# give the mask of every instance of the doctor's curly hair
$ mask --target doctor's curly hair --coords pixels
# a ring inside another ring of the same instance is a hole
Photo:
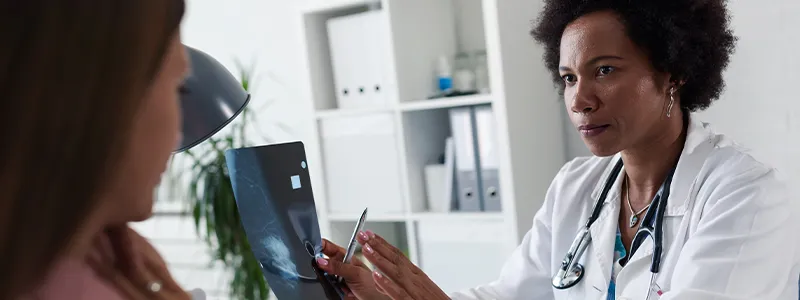
[[[544,63],[551,72],[556,84],[563,93],[564,83],[558,72],[561,37],[567,25],[582,16],[593,12],[609,10],[615,12],[627,29],[629,38],[648,53],[651,62],[656,70],[671,73],[673,80],[685,82],[679,90],[681,108],[690,111],[702,110],[710,106],[711,102],[719,97],[724,87],[723,73],[735,48],[736,38],[729,27],[729,18],[725,0],[545,0],[545,5],[531,33],[535,40],[544,46]]]

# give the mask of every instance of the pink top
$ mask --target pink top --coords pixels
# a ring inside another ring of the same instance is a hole
[[[32,300],[48,300],[52,299],[67,300],[99,299],[106,300],[123,300],[123,298],[114,288],[101,278],[95,274],[94,270],[85,262],[72,259],[62,262],[54,268],[47,278],[44,284],[40,289],[36,291]]]

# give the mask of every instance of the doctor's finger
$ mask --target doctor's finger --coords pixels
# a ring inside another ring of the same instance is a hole
[[[369,274],[364,269],[364,268],[350,264],[346,264],[338,260],[318,258],[316,261],[320,268],[329,273],[335,275],[342,277],[349,284],[354,284],[358,285],[370,279],[364,274]]]
[[[330,260],[343,261],[346,252],[345,249],[326,239],[322,239],[322,253],[329,257]],[[368,267],[363,262],[363,261],[354,256],[353,256],[350,263],[356,266],[368,269]]]
[[[400,286],[407,288],[414,288],[415,275],[413,271],[408,268],[408,265],[400,263],[396,263],[372,249],[371,244],[372,243],[364,244],[364,250],[365,258],[371,262],[377,269],[380,272]]]
[[[359,234],[357,238],[362,245],[364,252],[369,253],[373,250],[394,264],[403,267],[410,267],[414,266],[401,250],[392,245],[378,235],[370,231],[366,231]]]
[[[326,255],[332,258],[335,257],[343,258],[345,254],[346,253],[344,248],[326,239],[322,239],[322,252]]]
[[[384,276],[378,271],[374,271],[372,274],[373,279],[376,284],[380,289],[382,293],[388,296],[394,300],[410,300],[414,299],[408,294],[408,292],[389,279]]]
[[[349,290],[350,289],[346,287],[342,287],[342,291],[343,291],[345,296],[344,299],[347,300],[358,300],[358,299],[353,292]]]

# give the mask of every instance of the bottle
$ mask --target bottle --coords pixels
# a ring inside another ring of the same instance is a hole
[[[449,58],[445,55],[441,55],[438,60],[436,73],[437,73],[438,88],[440,93],[445,94],[451,92],[453,87],[452,76],[452,70],[450,65]]]
[[[490,83],[488,74],[488,70],[486,52],[482,50],[475,53],[475,69],[476,87],[479,93],[486,94],[490,93]]]
[[[461,53],[456,56],[455,62],[456,70],[454,77],[454,91],[461,93],[471,93],[475,91],[475,76],[470,58],[466,53]]]

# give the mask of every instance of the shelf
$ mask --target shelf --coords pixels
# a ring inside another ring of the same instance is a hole
[[[316,119],[324,119],[381,113],[390,112],[396,110],[407,112],[443,109],[465,106],[492,104],[492,95],[488,94],[478,94],[476,95],[471,95],[432,99],[422,100],[416,100],[409,102],[401,103],[398,108],[385,107],[363,108],[337,109],[328,109],[317,111],[315,115]]]
[[[485,221],[500,221],[504,220],[505,216],[502,212],[452,212],[444,213],[424,212],[412,214],[411,219],[416,220],[462,220]]]
[[[411,111],[428,110],[448,108],[476,105],[488,104],[492,104],[492,96],[489,94],[475,94],[477,95],[472,95],[452,97],[421,100],[417,100],[400,104],[400,111]]]
[[[300,5],[298,10],[303,13],[321,13],[325,12],[343,10],[357,8],[363,6],[370,5],[381,1],[379,0],[321,0],[319,1],[313,1],[312,0],[310,4]]]
[[[374,221],[375,222],[403,222],[409,219],[406,215],[400,214],[369,215],[368,213],[366,222]],[[330,221],[341,222],[356,222],[360,218],[360,214],[332,214],[328,216]]]
[[[330,109],[318,111],[315,116],[318,119],[322,119],[339,118],[343,117],[363,115],[379,113],[383,113],[392,111],[392,108],[362,108],[360,109]]]

